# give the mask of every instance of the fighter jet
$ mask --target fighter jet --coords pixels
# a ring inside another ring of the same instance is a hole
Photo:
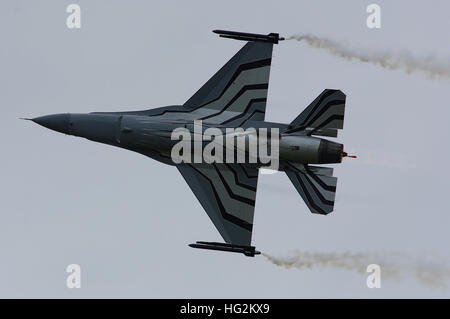
[[[225,161],[180,161],[173,156],[173,148],[179,140],[173,140],[173,133],[178,130],[200,135],[213,128],[227,136],[229,129],[242,128],[245,144],[240,150],[248,155],[251,138],[259,145],[262,135],[253,131],[247,132],[248,128],[272,130],[279,132],[276,151],[279,164],[276,169],[286,174],[312,213],[325,215],[333,211],[337,178],[333,176],[333,168],[316,165],[323,164],[340,163],[347,155],[342,145],[322,137],[337,137],[338,130],[343,128],[346,95],[338,89],[326,89],[291,122],[286,124],[265,121],[265,114],[273,45],[285,40],[276,33],[266,35],[229,31],[213,30],[222,37],[246,41],[244,46],[188,100],[183,105],[174,105],[139,111],[54,114],[30,119],[36,123],[55,131],[130,150],[177,168],[188,184],[222,237],[225,243],[199,241],[188,246],[196,248],[236,252],[252,257],[260,253],[251,243],[259,169],[268,165],[258,161],[250,161],[250,156],[246,156],[243,161],[236,161],[236,155]],[[201,140],[201,147],[205,147],[205,141]],[[266,135],[265,140],[274,143]],[[225,153],[230,150],[224,145]],[[195,147],[189,152],[194,153]],[[239,149],[233,146],[232,150]]]

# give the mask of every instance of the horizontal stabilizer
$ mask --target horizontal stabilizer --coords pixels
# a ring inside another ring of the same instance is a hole
[[[338,131],[337,129],[327,128],[320,129],[312,128],[307,128],[303,130],[305,136],[306,135],[324,136],[329,137],[337,137],[338,135]]]
[[[333,211],[334,206],[337,178],[332,176],[333,172],[333,168],[288,163],[284,170],[312,213],[321,214],[325,215]]]
[[[337,129],[343,129],[346,96],[341,90],[326,89],[296,118],[290,124],[284,133],[289,134],[298,133],[309,135],[317,135],[322,136],[337,137]]]

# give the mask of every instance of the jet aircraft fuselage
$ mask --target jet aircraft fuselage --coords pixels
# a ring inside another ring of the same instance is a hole
[[[172,132],[182,127],[194,135],[196,130],[194,121],[178,120],[161,120],[142,115],[122,114],[102,112],[101,113],[75,114],[70,113],[49,115],[31,119],[36,123],[53,130],[69,135],[75,136],[137,152],[169,165],[176,165],[170,157],[172,148],[180,140],[172,138]],[[343,151],[343,145],[324,139],[312,136],[304,135],[280,134],[279,139],[279,171],[284,169],[283,163],[290,162],[304,164],[318,164],[339,163],[346,154]],[[289,125],[262,121],[249,122],[243,129],[250,128],[258,129],[265,128],[269,133],[271,129],[286,130]],[[202,135],[210,127],[220,128],[224,137],[227,133],[227,129],[234,129],[236,127],[220,125],[211,125],[206,122],[201,124]],[[250,152],[248,140],[250,136],[246,134],[245,153]],[[264,166],[262,162],[257,162],[254,166]],[[208,143],[210,141],[202,141],[202,146]],[[267,142],[270,147],[270,138],[267,138]],[[224,154],[227,148],[224,144]],[[256,134],[257,138],[262,138]]]

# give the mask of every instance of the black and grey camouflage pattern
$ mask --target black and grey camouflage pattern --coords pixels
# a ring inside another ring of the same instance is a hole
[[[312,213],[321,214],[326,215],[333,211],[334,207],[337,179],[338,178],[332,176],[333,172],[333,168],[315,166],[293,163],[287,163],[284,169],[289,178]]]
[[[325,89],[300,115],[291,122],[288,129],[285,133],[290,134],[298,132],[302,134],[337,137],[337,129],[343,129],[346,97],[343,91],[331,89]]]
[[[258,169],[241,164],[189,164],[185,163],[177,166],[180,172],[188,184],[218,230],[226,242],[241,245],[250,245],[251,241],[258,176]]]

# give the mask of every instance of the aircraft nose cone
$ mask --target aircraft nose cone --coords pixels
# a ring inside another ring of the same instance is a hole
[[[69,134],[69,128],[70,114],[66,113],[67,114],[56,114],[43,116],[32,119],[32,121],[38,124],[47,128],[61,133],[68,134]]]

